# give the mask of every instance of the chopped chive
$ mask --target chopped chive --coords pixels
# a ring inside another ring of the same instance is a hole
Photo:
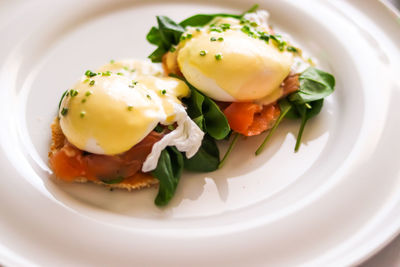
[[[145,96],[149,99],[151,99],[151,96],[148,94]]]
[[[225,30],[230,29],[230,24],[226,23],[222,23],[224,24],[221,24],[221,27],[223,31],[227,31]]]
[[[86,112],[85,111],[81,111],[80,113],[80,117],[83,118],[85,117]]]
[[[136,86],[132,85],[128,85],[129,88],[134,88]]]
[[[63,108],[61,111],[61,115],[63,116],[67,115],[68,111],[68,108]]]
[[[104,72],[100,75],[105,76],[110,76],[111,75],[111,71],[107,71],[105,72]]]
[[[221,60],[222,58],[222,54],[221,53],[217,53],[216,55],[215,53],[215,59],[217,60]]]
[[[123,66],[123,68],[124,70],[129,71],[129,67],[127,66]]]
[[[285,49],[290,52],[297,53],[298,52],[296,48],[292,46],[289,46]]]
[[[214,37],[211,37],[210,40],[211,41],[215,41],[218,40]]]
[[[223,37],[219,37],[218,40],[219,42],[220,40],[220,42],[224,40],[224,38]]]
[[[252,22],[251,21],[250,26],[255,27],[259,26],[258,25],[256,22]]]
[[[226,152],[224,156],[220,162],[218,166],[218,168],[221,168],[224,164],[225,163],[228,156],[232,150],[238,140],[238,139],[240,135],[239,133],[235,132],[234,135],[236,136],[234,136],[232,141],[229,146],[227,151]]]
[[[123,73],[119,72],[118,71],[117,75],[121,76],[125,75]]]
[[[110,62],[112,64],[116,63],[115,62],[115,60],[111,59]]]
[[[199,56],[204,56],[208,53],[204,50],[201,50],[199,54],[201,55]]]
[[[176,129],[175,128],[174,125],[168,125],[168,127],[167,128],[172,131]]]
[[[81,103],[84,103],[88,100],[85,98],[81,100]]]
[[[166,90],[164,89],[159,92],[163,95],[167,94],[166,93]]]
[[[90,79],[86,79],[82,82],[85,83],[86,83],[90,81]]]
[[[132,107],[131,105],[127,107],[128,111],[132,111],[133,109],[133,105]]]
[[[91,86],[93,86],[95,83],[94,79],[93,81],[92,79],[89,84]]]
[[[171,47],[169,50],[171,52],[175,52],[176,50],[176,48],[172,46]]]
[[[222,30],[218,28],[211,28],[210,31],[212,31],[220,33],[222,32]]]
[[[77,96],[78,95],[78,91],[73,89],[71,89],[70,92],[70,96],[73,97]]]
[[[182,35],[180,38],[181,42],[182,41],[186,39],[186,36]]]
[[[85,75],[89,78],[93,77],[97,75],[98,74],[91,71],[92,70],[87,70],[85,73]]]
[[[137,70],[135,69],[131,69],[130,72],[135,72]]]
[[[187,39],[190,39],[194,36],[190,33],[188,33],[186,36]]]
[[[91,95],[93,93],[91,91],[87,91],[85,94],[86,97],[87,95],[87,97]]]
[[[138,81],[136,81],[132,80],[132,84],[135,85],[139,84],[138,83]]]
[[[196,31],[199,32],[202,30],[200,28],[196,28]]]

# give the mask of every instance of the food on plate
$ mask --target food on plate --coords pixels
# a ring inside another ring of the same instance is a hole
[[[255,153],[259,154],[272,133],[284,117],[290,118],[301,119],[301,124],[296,144],[295,151],[299,149],[304,128],[308,119],[318,114],[322,107],[324,98],[333,92],[335,83],[334,77],[330,74],[314,67],[311,61],[304,59],[301,49],[294,45],[289,39],[277,34],[268,22],[269,14],[264,10],[257,11],[257,5],[241,15],[227,14],[199,14],[177,23],[165,16],[157,16],[158,26],[151,29],[147,36],[147,40],[158,47],[149,57],[153,62],[161,62],[165,72],[174,77],[179,77],[187,82],[198,93],[216,103],[220,106],[234,134],[249,136],[258,135],[270,129],[265,141]]]
[[[152,63],[136,61],[112,62],[95,72],[87,71],[72,89],[67,90],[60,101],[59,113],[52,127],[53,131],[53,144],[50,154],[50,163],[57,177],[67,181],[92,181],[97,183],[108,184],[114,187],[132,189],[154,184],[155,180],[148,173],[156,169],[161,154],[168,145],[176,148],[171,153],[178,151],[185,152],[186,158],[191,158],[200,148],[204,134],[198,126],[190,119],[181,103],[180,98],[188,96],[190,92],[189,87],[181,80],[169,77],[162,77],[156,67]]]
[[[302,51],[288,38],[278,35],[268,23],[269,14],[256,6],[242,14],[198,14],[177,23],[165,16],[157,16],[158,27],[152,27],[147,36],[147,40],[158,47],[149,57],[153,63],[137,60],[112,61],[93,72],[88,70],[73,88],[66,91],[60,101],[58,115],[52,126],[52,144],[49,156],[51,166],[56,176],[65,181],[92,182],[116,188],[135,189],[159,184],[159,191],[155,201],[156,205],[166,205],[173,197],[183,170],[202,172],[214,171],[222,166],[240,136],[254,136],[269,131],[264,140],[255,153],[259,154],[283,118],[301,119],[295,150],[299,149],[302,134],[307,121],[321,111],[324,98],[333,92],[335,81],[332,75],[314,67],[312,62],[305,60]],[[217,142],[232,139],[228,150],[221,161]]]

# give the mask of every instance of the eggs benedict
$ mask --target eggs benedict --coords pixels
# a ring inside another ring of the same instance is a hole
[[[134,148],[149,142],[149,135],[151,140],[150,145],[140,157],[140,171],[144,173],[150,172],[156,168],[161,151],[168,146],[175,146],[180,152],[185,152],[187,158],[191,158],[199,149],[204,134],[198,126],[190,119],[181,103],[180,98],[190,96],[190,91],[185,82],[175,78],[161,76],[160,68],[151,66],[155,64],[136,61],[121,61],[107,64],[95,72],[89,71],[76,83],[74,87],[65,93],[60,103],[57,122],[62,133],[65,137],[65,149],[60,149],[51,152],[50,159],[53,169],[59,178],[67,177],[71,181],[71,174],[62,173],[60,166],[60,161],[65,161],[65,157],[60,157],[60,152],[80,162],[81,168],[81,173],[74,172],[72,176],[78,178],[91,176],[91,180],[96,180],[106,182],[111,180],[128,178],[133,175],[139,170],[137,162],[129,156]],[[159,124],[162,129],[162,133],[152,133]],[[131,166],[130,160],[135,162],[135,168]],[[100,168],[96,166],[100,162],[104,165]],[[110,166],[109,170],[104,170],[106,165]],[[169,126],[167,130],[163,129]]]

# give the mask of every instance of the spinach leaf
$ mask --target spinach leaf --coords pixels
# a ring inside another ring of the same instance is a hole
[[[212,137],[217,140],[222,140],[228,135],[230,131],[230,127],[228,122],[225,116],[216,103],[211,99],[200,92],[198,90],[188,83],[187,84],[191,90],[191,94],[189,98],[184,99],[184,103],[186,104],[187,108],[187,113],[203,131],[207,133]]]
[[[165,49],[165,48],[161,46],[159,47],[151,53],[148,57],[151,61],[155,63],[157,62],[161,62],[162,60],[162,56],[169,51],[167,50],[169,49]]]
[[[205,130],[210,135],[217,140],[222,140],[228,135],[230,131],[230,127],[228,121],[226,117],[215,102],[209,98],[210,97],[205,96],[203,104],[203,111]]]
[[[169,50],[171,46],[179,43],[180,37],[184,33],[184,28],[169,18],[165,16],[157,16],[158,28],[153,26],[148,33],[146,38],[150,43],[158,46],[159,47],[148,56],[154,62],[161,62],[163,55]]]
[[[192,171],[199,172],[208,172],[213,171],[217,169],[220,162],[219,157],[219,151],[216,144],[215,140],[208,135],[205,135],[202,141],[202,145],[196,154],[190,159],[184,158],[184,165],[185,169]]]
[[[182,154],[174,147],[166,147],[161,153],[156,169],[152,171],[152,175],[159,180],[159,191],[157,196],[154,203],[158,206],[163,206],[167,205],[174,195],[178,184],[180,179],[184,164]]]
[[[180,37],[183,33],[185,31],[183,27],[175,22],[169,18],[165,16],[157,16],[157,20],[159,31],[159,35],[161,38],[161,42],[164,44],[165,48],[169,48],[171,44],[175,45],[179,43]]]
[[[256,150],[256,156],[260,153],[266,143],[274,131],[276,127],[284,117],[292,119],[301,119],[301,124],[297,136],[295,148],[296,153],[299,149],[304,129],[306,124],[309,119],[319,114],[322,108],[324,98],[329,95],[334,91],[335,79],[333,75],[313,67],[312,66],[299,75],[299,90],[287,96],[286,98],[279,100],[278,104],[279,104],[281,110],[281,114],[277,121],[264,140],[260,147]]]
[[[153,26],[149,32],[148,33],[146,37],[147,41],[151,43],[152,44],[159,46],[162,45],[162,41],[160,32],[158,28]]]
[[[298,91],[290,95],[289,98],[290,101],[298,104],[302,104],[318,100],[323,98],[329,95],[334,91],[335,81],[334,76],[328,73],[313,67],[308,67],[299,77],[300,87]]]
[[[299,131],[297,137],[295,148],[295,152],[297,152],[300,146],[303,133],[306,124],[309,119],[319,114],[322,108],[323,104],[323,98],[318,100],[307,103],[309,105],[296,105],[296,108],[301,117],[301,123]]]

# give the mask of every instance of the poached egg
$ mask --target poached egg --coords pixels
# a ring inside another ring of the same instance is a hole
[[[180,70],[189,83],[211,98],[220,101],[234,102],[251,101],[266,104],[273,102],[282,96],[281,84],[290,72],[293,61],[293,54],[286,51],[281,51],[273,40],[268,41],[258,37],[268,33],[269,27],[267,23],[268,15],[264,10],[250,14],[244,22],[234,18],[226,18],[218,17],[201,29],[188,27],[183,35],[183,39],[179,44],[176,51],[177,62]]]

